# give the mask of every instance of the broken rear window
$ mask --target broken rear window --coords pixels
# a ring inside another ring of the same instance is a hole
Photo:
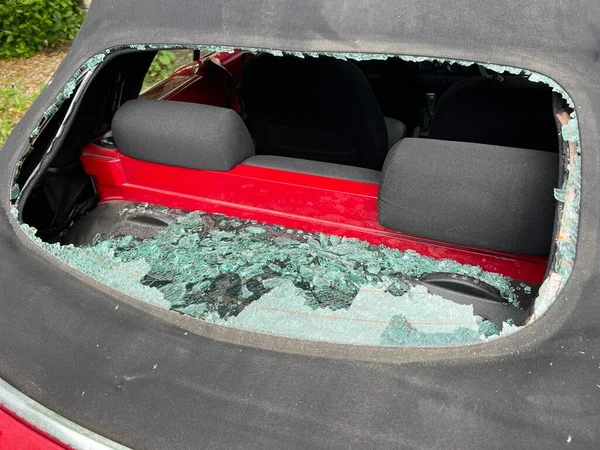
[[[246,50],[210,52],[208,48],[195,48],[190,62],[146,90],[148,74],[161,78],[156,61],[186,63],[156,47],[137,46],[131,55],[105,54],[84,72],[50,111],[32,138],[33,149],[24,161],[13,189],[15,213],[36,242],[74,268],[119,291],[163,308],[223,326],[294,338],[350,344],[393,346],[436,346],[473,344],[508,334],[544,313],[568,277],[574,260],[578,216],[580,161],[576,119],[568,98],[552,81],[520,69],[422,58],[268,52]],[[529,120],[513,120],[525,111]],[[564,142],[555,139],[562,129]]]

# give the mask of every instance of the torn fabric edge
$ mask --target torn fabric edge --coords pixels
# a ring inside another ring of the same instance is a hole
[[[107,50],[106,51],[95,55],[82,65],[69,80],[54,100],[53,104],[45,111],[40,122],[32,132],[30,136],[30,141],[34,140],[40,133],[44,123],[57,113],[61,105],[72,96],[76,89],[79,82],[88,72],[93,71],[102,63],[107,55],[112,51]]]
[[[52,106],[47,109],[39,123],[30,135],[30,140],[36,139],[44,123],[54,115],[62,104],[71,97],[77,86],[78,79],[85,71],[96,71],[108,55],[122,50],[131,49],[140,51],[189,49],[211,52],[232,52],[239,50],[255,53],[269,53],[276,56],[291,55],[303,58],[307,56],[311,57],[326,56],[344,60],[386,60],[390,58],[398,58],[408,62],[438,61],[438,62],[468,66],[476,64],[498,73],[506,72],[511,74],[527,76],[530,81],[546,84],[563,98],[571,108],[575,109],[574,102],[568,93],[554,80],[542,74],[530,70],[484,62],[478,62],[455,59],[425,56],[332,52],[313,52],[289,51],[244,47],[197,45],[148,44],[133,44],[108,49],[95,55],[80,67],[56,98]],[[553,269],[543,283],[535,303],[530,322],[540,317],[554,301],[570,275],[575,261],[576,246],[579,217],[581,177],[581,155],[579,131],[575,112],[573,112],[571,121],[563,129],[563,139],[575,144],[575,153],[568,163],[567,174],[563,187],[556,192],[557,200],[563,202],[563,214],[559,220],[557,240],[557,256]],[[521,328],[519,327],[508,327],[505,335],[507,335]],[[15,182],[10,192],[19,192],[19,187]],[[21,155],[21,161],[28,155]]]
[[[23,185],[22,192],[20,189],[15,201],[17,205],[27,201],[30,192],[29,186],[35,184],[39,176],[51,161],[50,156],[54,155],[59,147],[62,145],[67,127],[72,123],[74,111],[76,110],[79,102],[85,91],[82,89],[74,91],[73,101],[70,103],[64,118],[57,131],[50,143],[47,150],[30,176]],[[93,71],[82,71],[81,88],[86,87],[93,75]],[[19,186],[13,185],[12,188],[14,188]]]
[[[548,309],[555,300],[570,276],[574,265],[576,253],[580,208],[581,186],[581,160],[580,137],[576,113],[572,112],[569,122],[562,126],[561,133],[564,140],[568,145],[569,151],[567,169],[567,176],[561,188],[555,190],[554,194],[557,201],[563,204],[562,212],[557,228],[555,262],[549,276],[544,280],[534,304],[534,310],[530,322],[539,319]]]

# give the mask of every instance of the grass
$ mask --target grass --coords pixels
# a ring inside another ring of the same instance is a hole
[[[22,116],[26,112],[42,90],[44,83],[42,83],[38,91],[31,93],[23,93],[23,89],[17,85],[13,87],[3,88],[0,87],[0,148],[4,145],[13,128],[18,122]]]
[[[28,58],[0,59],[0,148],[4,145],[13,128],[28,109],[56,70],[69,48],[69,42],[54,49],[48,49]]]
[[[4,145],[12,130],[37,97],[66,54],[69,43],[65,44],[58,48],[41,52],[30,58],[4,60],[0,59],[0,148]],[[178,67],[192,61],[192,50],[178,50],[176,51],[160,51],[154,61],[146,77],[143,90],[168,76]]]

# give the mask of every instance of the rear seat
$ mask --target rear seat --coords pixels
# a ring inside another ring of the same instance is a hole
[[[505,79],[501,81],[484,77],[475,77],[462,80],[451,86],[441,98],[435,112],[428,136],[433,139],[456,141],[524,148],[555,152],[559,151],[555,119],[552,108],[552,91],[545,86],[532,87],[529,81],[521,79]]]
[[[351,62],[323,56],[302,58],[291,56],[276,57],[269,54],[262,54],[246,62],[244,67],[241,86],[243,99],[248,115],[248,124],[255,139],[257,153],[263,155],[273,155],[328,162],[380,170],[389,148],[406,135],[406,128],[402,122],[391,118],[384,118],[376,98],[366,77],[356,65]]]
[[[558,180],[558,155],[552,152],[471,143],[407,138],[393,147],[386,159],[382,173],[378,202],[378,218],[380,223],[387,228],[405,233],[461,245],[506,252],[545,256],[549,253],[552,238],[555,203],[553,192]]]
[[[114,117],[112,130],[119,152],[133,158],[173,166],[212,171],[228,171],[241,164],[375,184],[379,182],[378,221],[386,228],[408,234],[471,247],[531,255],[548,255],[552,237],[555,206],[553,191],[558,179],[558,153],[472,143],[408,138],[395,145],[386,157],[383,172],[370,169],[270,155],[256,155],[249,132],[238,114],[229,109],[197,104],[148,100],[134,100],[125,104]]]
[[[116,144],[122,154],[137,159],[173,166],[204,170],[227,171],[242,163],[247,165],[263,167],[313,175],[378,184],[381,171],[332,163],[321,162],[274,155],[255,155],[254,145],[245,124],[235,111],[219,107],[181,102],[148,100],[131,100],[121,107],[113,119],[112,130]]]

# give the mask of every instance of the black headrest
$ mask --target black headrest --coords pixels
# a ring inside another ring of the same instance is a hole
[[[553,192],[558,180],[558,155],[554,153],[525,149],[459,142],[406,138],[391,149],[383,168],[378,201],[378,217],[381,224],[390,229],[418,236],[468,246],[522,254],[548,255],[551,243],[555,206]]]
[[[235,111],[225,108],[182,102],[147,100],[132,100],[123,105],[114,116],[112,123],[112,130],[116,145],[123,154],[137,159],[169,165],[198,169],[222,171],[230,170],[240,162],[255,154],[251,137],[243,121]]]

